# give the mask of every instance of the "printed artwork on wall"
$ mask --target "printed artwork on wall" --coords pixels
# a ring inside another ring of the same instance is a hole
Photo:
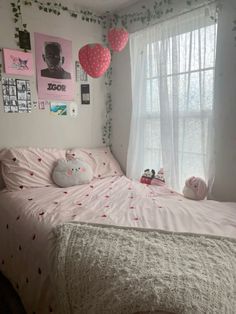
[[[71,102],[69,106],[70,116],[72,117],[76,117],[78,114],[78,106],[76,102]]]
[[[57,103],[51,102],[50,108],[50,112],[55,115],[67,115],[67,104],[63,103]]]
[[[90,85],[88,84],[81,84],[81,104],[84,105],[89,105],[90,103]]]
[[[50,107],[51,103],[51,101],[47,100],[38,100],[37,105],[38,103],[38,109],[40,110],[44,110],[47,106]]]
[[[3,98],[4,112],[11,113],[25,112],[27,113],[31,112],[31,99],[30,82],[27,80],[9,78],[3,77],[2,80],[2,88]]]
[[[74,70],[72,64],[72,42],[68,40],[57,37],[50,36],[38,33],[35,33],[35,45],[36,59],[37,79],[38,95],[40,99],[70,100],[74,100]]]
[[[75,65],[76,80],[77,82],[80,81],[88,81],[88,76],[87,74],[83,69],[78,60],[77,62],[76,60]]]
[[[4,48],[3,50],[3,54],[5,71],[6,74],[21,75],[32,76],[34,72],[33,69],[33,62],[32,53],[28,53],[17,50],[8,49]]]
[[[26,50],[31,50],[30,33],[28,31],[24,30],[25,31],[19,31],[19,47]]]

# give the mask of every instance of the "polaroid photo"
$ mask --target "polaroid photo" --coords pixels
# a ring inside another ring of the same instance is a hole
[[[26,87],[27,91],[30,91],[30,82],[28,81],[26,81]]]
[[[16,96],[16,87],[14,86],[9,86],[9,95],[12,96]]]
[[[18,92],[18,96],[17,94],[18,98],[18,100],[26,100],[26,93],[24,92]]]
[[[4,108],[4,112],[8,113],[12,112],[11,107],[10,106],[6,106],[5,104]]]
[[[27,108],[27,102],[23,100],[18,100],[18,104],[19,108]]]
[[[11,112],[18,112],[19,110],[18,106],[10,106],[11,110]]]
[[[88,77],[87,73],[83,70],[82,66],[80,66],[80,81],[88,81]]]
[[[8,81],[9,81],[9,85],[17,86],[16,85],[16,80],[12,78],[9,78]]]
[[[17,79],[17,88],[18,92],[25,92],[26,90],[26,81],[25,80],[21,80]]]
[[[9,96],[4,95],[3,98],[4,102],[7,101],[9,101]]]
[[[16,100],[10,100],[10,105],[13,106],[18,106],[18,104]]]
[[[8,78],[2,77],[2,85],[8,85]]]
[[[9,91],[8,87],[3,85],[3,96],[8,96],[9,95]]]
[[[31,94],[28,90],[27,93],[27,98],[26,96],[27,100],[29,100],[31,99]]]

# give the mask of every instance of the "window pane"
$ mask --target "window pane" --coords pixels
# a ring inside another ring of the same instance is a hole
[[[171,36],[159,34],[156,38],[156,42],[151,41],[147,47],[147,61],[146,100],[143,120],[144,132],[144,164],[146,168],[152,168],[157,170],[163,166],[163,162],[162,157],[165,149],[170,153],[165,155],[165,163],[166,167],[173,164],[175,168],[173,172],[177,174],[180,185],[183,186],[185,180],[188,176],[193,175],[205,177],[207,167],[206,166],[209,128],[213,105],[214,72],[215,60],[216,28],[215,24],[209,26],[209,20],[206,27],[199,26],[199,29],[191,27],[186,27],[186,33],[181,34],[178,30],[171,33]],[[162,121],[162,131],[160,127],[160,121]],[[167,162],[168,154],[171,162]]]
[[[158,169],[162,167],[161,145],[160,132],[160,119],[158,118],[154,118],[152,119],[146,119],[145,122],[144,137],[145,141],[144,148],[144,166],[145,168],[149,168]]]
[[[147,114],[158,113],[160,112],[159,93],[158,83],[158,79],[156,77],[155,79],[151,79],[146,81],[146,88],[147,86],[146,93],[146,112]]]
[[[201,56],[202,64],[201,68],[205,68],[214,67],[215,65],[215,48],[216,48],[214,43],[216,43],[216,32],[215,30],[216,26],[214,25],[212,25],[205,28],[203,28],[200,30],[201,36]]]

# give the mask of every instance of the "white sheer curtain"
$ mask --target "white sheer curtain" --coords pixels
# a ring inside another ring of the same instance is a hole
[[[210,16],[216,16],[216,8],[212,7],[203,7],[130,35],[130,48],[132,79],[132,114],[127,165],[127,176],[138,180],[144,169],[151,168],[158,170],[163,166],[167,183],[176,190],[181,190],[187,177],[194,175],[208,179],[210,138],[213,110],[213,93],[217,24]]]

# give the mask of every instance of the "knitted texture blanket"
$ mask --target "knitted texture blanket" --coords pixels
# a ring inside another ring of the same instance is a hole
[[[236,240],[226,238],[203,235],[184,234],[108,226],[67,223],[54,228],[54,239],[55,243],[52,273],[57,299],[61,313],[98,314],[129,314],[138,312],[157,311],[162,311],[185,314],[236,314]]]

